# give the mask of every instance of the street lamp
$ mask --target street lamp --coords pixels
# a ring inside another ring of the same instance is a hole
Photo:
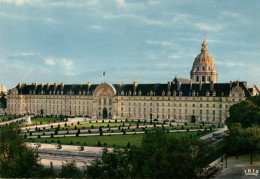
[[[226,140],[226,169],[227,167],[227,154],[228,146],[227,139],[229,135],[228,132],[225,136]]]

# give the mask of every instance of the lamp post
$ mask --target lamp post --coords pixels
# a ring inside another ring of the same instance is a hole
[[[228,154],[227,156],[228,145],[227,140],[229,135],[228,132],[225,136],[226,140],[226,169],[227,167],[227,160]]]

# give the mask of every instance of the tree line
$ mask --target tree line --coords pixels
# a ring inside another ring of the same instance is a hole
[[[229,112],[230,116],[227,118],[226,123],[229,129],[229,136],[227,137],[228,147],[228,154],[235,155],[237,159],[239,155],[244,154],[250,154],[250,161],[251,165],[254,157],[260,149],[260,96],[255,96],[247,98],[246,100],[231,106]]]

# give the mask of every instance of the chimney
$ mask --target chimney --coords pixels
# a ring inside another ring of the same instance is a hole
[[[91,84],[92,83],[88,82],[88,91],[90,88]]]
[[[168,91],[170,91],[171,87],[171,83],[172,82],[168,81]]]
[[[192,79],[190,82],[190,90],[192,90]]]
[[[50,87],[50,83],[48,81],[47,85],[47,89],[48,91]]]
[[[230,90],[232,87],[232,83],[234,82],[230,81]]]
[[[213,91],[214,89],[214,82],[212,81],[210,81],[210,91]]]
[[[82,83],[80,83],[80,88],[82,88]]]
[[[64,83],[62,81],[61,86],[61,91],[63,91],[64,87]]]
[[[181,87],[181,82],[179,80],[177,83],[177,91],[180,91]]]
[[[236,87],[239,87],[239,81],[236,82]]]
[[[44,87],[44,83],[41,83],[41,89],[42,91]]]
[[[133,93],[136,93],[136,91],[138,84],[139,83],[135,82],[133,84]]]
[[[54,91],[56,91],[58,86],[58,84],[56,83],[54,83]]]
[[[18,85],[19,89],[21,89],[22,85],[20,82]]]
[[[200,92],[202,89],[202,81],[200,81],[199,88]]]

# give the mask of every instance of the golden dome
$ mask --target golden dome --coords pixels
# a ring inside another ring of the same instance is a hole
[[[192,68],[190,72],[191,79],[195,82],[199,82],[208,83],[212,81],[215,83],[217,82],[217,76],[218,74],[215,66],[215,62],[213,57],[208,53],[207,45],[205,41],[205,34],[201,49],[201,53],[195,58]]]
[[[205,66],[211,65],[215,65],[215,62],[213,57],[209,54],[207,49],[207,45],[205,41],[205,37],[204,35],[203,45],[202,43],[201,53],[196,57],[193,65],[207,65]]]
[[[215,65],[215,62],[213,57],[208,53],[201,53],[195,58],[194,65],[207,65],[205,66],[211,65]]]

